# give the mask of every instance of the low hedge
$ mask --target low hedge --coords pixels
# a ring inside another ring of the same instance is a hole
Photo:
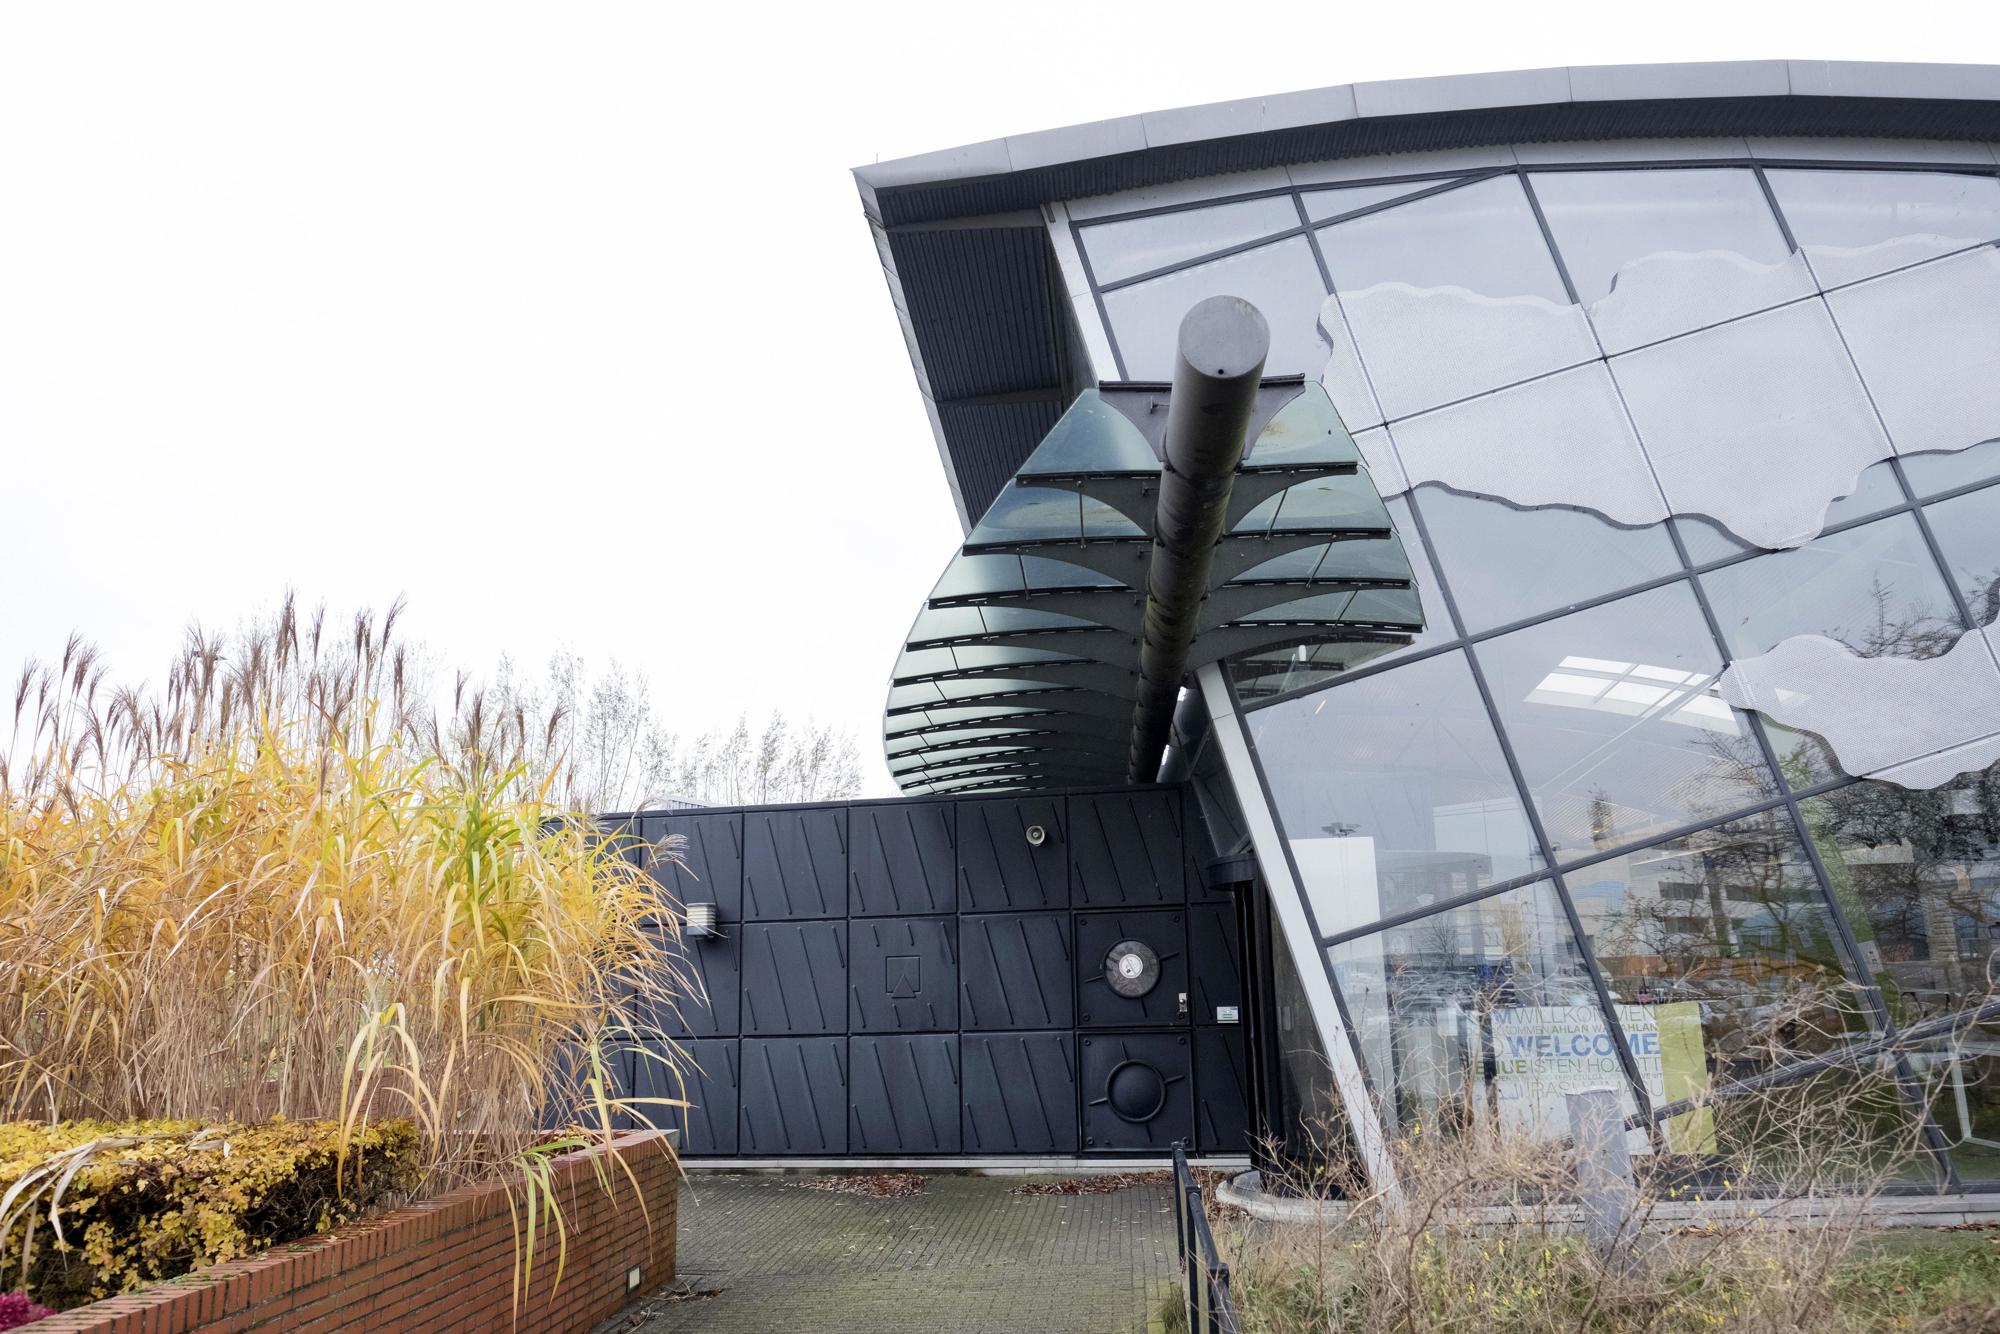
[[[0,1123],[0,1292],[21,1288],[44,1305],[64,1309],[336,1227],[416,1184],[419,1138],[410,1121],[385,1121],[354,1130],[342,1163],[337,1122],[280,1120],[252,1126],[208,1125],[194,1121]],[[64,1237],[58,1239],[49,1214],[53,1200]]]

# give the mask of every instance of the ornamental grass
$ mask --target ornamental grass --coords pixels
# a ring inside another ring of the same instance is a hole
[[[270,621],[226,637],[194,633],[157,690],[113,686],[96,654],[74,640],[58,662],[26,668],[13,695],[13,731],[0,760],[0,1121],[177,1119],[242,1127],[282,1118],[333,1122],[343,1155],[368,1125],[405,1118],[416,1127],[418,1189],[441,1190],[506,1169],[515,1183],[521,1230],[560,1226],[543,1166],[555,1154],[665,1111],[625,1099],[613,1074],[621,1052],[686,993],[674,960],[676,908],[625,843],[570,806],[564,758],[549,745],[562,719],[493,714],[480,694],[461,687],[438,705],[419,687],[392,611],[334,626],[287,603]]]

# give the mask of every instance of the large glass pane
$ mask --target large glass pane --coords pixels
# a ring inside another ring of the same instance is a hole
[[[1486,641],[1476,647],[1498,710],[1559,862],[1656,836],[1669,829],[1720,817],[1771,794],[1776,787],[1748,725],[1713,690],[1721,664],[1690,587],[1678,583]]]
[[[1867,780],[1803,802],[1802,813],[1835,886],[1835,894],[1900,1025],[1966,1010],[1993,995],[2000,963],[2000,765],[1934,790],[1913,790]],[[1912,1058],[1963,1176],[2000,1176],[2000,1024],[1965,1028],[1952,1037],[1930,1044]]]
[[[1891,171],[1835,171],[1772,169],[1766,174],[1797,242],[1805,248],[1826,285],[1851,281],[1960,247],[2000,238],[2000,181],[1991,176]]]
[[[1789,811],[1779,808],[1597,863],[1565,877],[1587,942],[1618,1004],[1618,1013],[1655,1104],[1678,1101],[1868,1038],[1872,1025],[1849,983],[1832,914]],[[1872,1068],[1836,1072],[1745,1099],[1723,1098],[1667,1123],[1669,1147],[1698,1164],[1746,1163],[1765,1176],[1781,1176],[1809,1169],[1843,1177],[1924,1174],[1911,1109]],[[1801,1143],[1801,1123],[1830,1135],[1819,1147]],[[1831,1150],[1828,1159],[1812,1161],[1814,1147]]]
[[[1576,940],[1553,888],[1543,881],[1333,946],[1329,953],[1387,1125],[1405,1132],[1446,1133],[1481,1128],[1552,1138],[1568,1134],[1565,1092],[1588,1087],[1617,1086],[1632,1111],[1630,1085]]]
[[[1522,509],[1495,498],[1466,495],[1435,486],[1420,489],[1418,502],[1468,631],[1474,633],[1645,582],[1681,569],[1679,558],[1664,527],[1622,528],[1589,511],[1560,507]]]
[[[1101,286],[1299,226],[1298,212],[1289,194],[1083,226],[1079,231],[1091,262],[1092,274]]]
[[[1254,303],[1267,319],[1273,339],[1265,370],[1268,375],[1305,374],[1316,378],[1324,368],[1330,347],[1318,331],[1317,318],[1327,293],[1309,244],[1302,235],[1103,294],[1104,302],[1129,379],[1170,380],[1173,373],[1177,331],[1189,308],[1213,295],[1234,295]]]
[[[1352,1195],[1366,1187],[1366,1178],[1353,1145],[1349,1125],[1333,1082],[1330,1061],[1282,930],[1273,914],[1268,918],[1272,948],[1272,972],[1279,1100],[1276,1150],[1299,1182],[1318,1184],[1318,1193]]]
[[[1820,538],[1802,548],[1755,557],[1699,576],[1732,657],[1762,655],[1790,636],[1812,634],[1837,640],[1860,656],[1933,657],[1948,650],[1962,635],[1956,608],[1913,516],[1902,514]]]
[[[1356,292],[1384,283],[1404,283],[1416,288],[1459,287],[1485,297],[1536,296],[1563,303],[1568,297],[1518,179],[1508,174],[1322,228],[1318,234],[1337,291]]]
[[[1920,453],[1902,456],[1901,461],[1915,495],[1921,498],[2000,477],[2000,440],[1991,440],[1961,451]]]
[[[1257,710],[1245,719],[1322,934],[1349,930],[1531,872],[1540,861],[1525,813],[1462,653],[1449,652]]]
[[[1315,222],[1337,217],[1393,199],[1432,188],[1442,183],[1435,181],[1405,181],[1395,183],[1352,186],[1310,191],[1302,196],[1309,218]]]
[[[1789,255],[1787,245],[1753,172],[1745,167],[1714,169],[1534,173],[1530,179],[1580,300],[1588,305],[1610,293],[1621,269],[1636,261],[1659,254],[1723,251],[1763,264],[1779,263]]]
[[[2000,614],[2000,487],[1992,487],[1928,505],[1924,511],[1951,578],[1964,595],[1976,625],[1991,625]]]

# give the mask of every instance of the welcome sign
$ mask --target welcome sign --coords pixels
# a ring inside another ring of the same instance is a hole
[[[1623,1087],[1627,1080],[1615,1040],[1592,1006],[1526,1006],[1496,1009],[1491,1016],[1495,1069],[1493,1091],[1499,1127],[1550,1139],[1571,1134],[1565,1093],[1595,1087]],[[1694,1096],[1707,1084],[1705,1049],[1698,1003],[1679,1002],[1657,1005],[1620,1004],[1615,1009],[1629,1049],[1650,1097],[1656,1105]],[[1666,1127],[1669,1147],[1676,1153],[1714,1153],[1715,1143],[1712,1113],[1703,1109],[1671,1119]],[[1632,1153],[1651,1152],[1651,1140],[1641,1131],[1632,1131],[1628,1142]]]

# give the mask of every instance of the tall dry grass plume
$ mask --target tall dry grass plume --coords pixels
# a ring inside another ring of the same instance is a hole
[[[671,959],[678,915],[636,857],[566,805],[562,756],[545,757],[560,719],[495,714],[463,685],[439,708],[419,690],[392,610],[336,626],[287,602],[272,620],[231,636],[193,634],[158,690],[117,687],[92,649],[73,640],[57,663],[26,668],[14,692],[12,729],[0,770],[0,1119],[186,1117],[247,1123],[271,1118],[414,1119],[425,1143],[428,1187],[442,1188],[506,1165],[526,1169],[530,1201],[553,1123],[607,1139],[625,1104],[609,1074],[616,1051],[686,992]]]

